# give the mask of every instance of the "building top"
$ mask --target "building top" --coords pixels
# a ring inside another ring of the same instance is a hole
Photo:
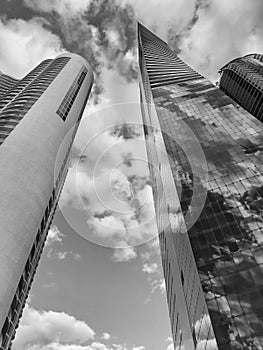
[[[247,54],[247,55],[235,58],[230,61],[222,67],[220,68],[219,73],[221,74],[223,71],[231,66],[231,64],[237,62],[241,60],[248,61],[248,59],[252,59],[261,63],[262,61],[263,63],[263,54],[255,53],[251,53],[253,54]]]
[[[178,55],[161,39],[144,26],[138,22],[138,33],[139,55],[140,66],[143,59],[147,70],[151,88],[156,88],[164,85],[182,82],[189,80],[202,78],[202,76],[195,71],[178,57]]]

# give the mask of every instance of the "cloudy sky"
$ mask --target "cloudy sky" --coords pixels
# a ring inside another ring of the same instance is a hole
[[[163,278],[161,270],[151,192],[144,145],[140,123],[140,112],[138,104],[138,77],[136,35],[136,20],[140,21],[158,34],[176,50],[184,60],[209,79],[216,82],[218,69],[228,61],[238,56],[253,52],[263,52],[262,33],[263,0],[94,0],[0,0],[0,70],[19,79],[45,58],[51,58],[64,51],[71,51],[82,55],[90,62],[95,74],[95,84],[74,144],[71,165],[59,206],[47,243],[14,344],[13,350],[172,350]]]

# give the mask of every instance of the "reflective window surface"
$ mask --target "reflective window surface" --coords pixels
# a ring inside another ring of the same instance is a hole
[[[219,87],[224,92],[259,120],[263,121],[263,63],[262,65],[263,55],[257,54],[251,54],[231,61],[221,69],[221,75]]]
[[[144,36],[139,42],[140,47],[141,93],[142,111],[146,141],[160,241],[160,245],[167,292],[167,296],[175,349],[218,349],[222,350],[253,349],[263,349],[263,177],[262,173],[263,167],[263,124],[252,116],[203,77],[171,83],[167,81],[158,86],[152,87],[147,75],[147,58],[143,54],[143,41],[153,42],[159,39],[150,33]]]
[[[66,94],[62,102],[56,112],[61,118],[64,122],[65,121],[71,109],[80,89],[83,82],[87,74],[87,69],[84,65],[72,84]]]
[[[218,343],[225,345],[219,349],[261,349],[263,345],[263,236],[262,232],[263,188],[262,163],[263,157],[262,146],[263,136],[261,123],[233,103],[233,101],[225,97],[217,88],[209,85],[204,78],[203,81],[185,82],[160,88],[153,91],[158,114],[161,128],[164,132],[164,142],[171,161],[176,164],[177,170],[176,184],[180,178],[182,190],[181,201],[182,210],[186,213],[189,209],[194,183],[198,181],[201,191],[208,192],[202,212],[195,224],[188,231],[204,293]],[[180,144],[185,144],[182,128],[187,125],[193,130],[205,154],[208,167],[208,179],[204,181],[193,174]],[[199,94],[200,85],[208,87]],[[167,137],[166,129],[173,138]],[[181,95],[182,89],[185,94]]]

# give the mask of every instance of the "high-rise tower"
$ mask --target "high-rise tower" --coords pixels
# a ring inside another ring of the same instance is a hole
[[[4,74],[0,71],[0,98],[10,89],[17,83],[19,82],[19,80],[12,77],[8,75]]]
[[[1,195],[0,212],[0,229],[1,233],[0,258],[0,350],[9,348],[20,318],[37,266],[67,172],[69,155],[74,138],[93,83],[93,73],[88,63],[81,57],[74,54],[67,53],[42,62],[21,80],[16,80],[3,74],[0,75],[0,164],[1,168],[0,177],[0,191]]]
[[[163,267],[166,284],[168,306],[174,343],[176,350],[203,350],[263,349],[263,176],[262,172],[263,146],[263,125],[210,82],[186,64],[170,49],[166,43],[139,23],[138,30],[141,106],[157,222]]]
[[[221,68],[219,72],[221,75],[219,83],[219,88],[226,94],[239,104],[255,117],[261,121],[263,121],[263,55],[254,53],[256,54],[250,54],[233,60]]]

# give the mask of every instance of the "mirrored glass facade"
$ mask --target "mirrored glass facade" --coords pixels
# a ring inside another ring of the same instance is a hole
[[[207,349],[234,350],[241,349],[263,349],[263,164],[263,127],[261,122],[252,116],[210,82],[188,66],[160,39],[139,23],[138,34],[140,74],[141,106],[157,221],[169,312],[175,350]]]
[[[219,83],[219,88],[226,94],[239,104],[259,120],[263,121],[263,55],[259,54],[250,54],[243,57],[235,59],[224,66],[219,72],[221,75]]]

